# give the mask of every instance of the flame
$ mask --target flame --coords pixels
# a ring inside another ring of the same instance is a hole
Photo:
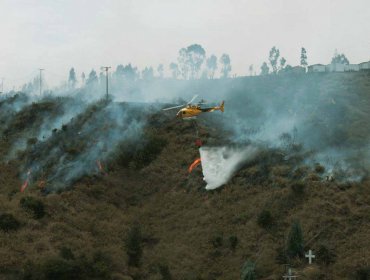
[[[97,160],[96,163],[100,172],[104,174],[106,177],[107,174],[104,170],[102,164],[100,160]]]
[[[199,158],[195,160],[189,167],[188,172],[191,173],[194,168],[198,166],[201,162],[201,158]]]
[[[29,182],[29,178],[31,174],[31,169],[29,169],[27,173],[27,177],[23,184],[22,185],[20,191],[21,192],[23,193],[28,186]]]

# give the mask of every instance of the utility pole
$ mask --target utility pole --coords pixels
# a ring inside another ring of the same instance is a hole
[[[104,69],[106,73],[106,98],[108,101],[108,70],[112,67],[108,66],[102,66],[101,69]]]
[[[4,78],[1,78],[2,83],[1,84],[1,89],[0,93],[3,93],[4,92],[3,88],[4,82]]]
[[[39,69],[40,73],[39,77],[39,81],[40,95],[41,97],[42,89],[42,71],[46,69]]]

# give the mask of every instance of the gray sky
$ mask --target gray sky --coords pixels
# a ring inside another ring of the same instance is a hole
[[[335,49],[347,56],[352,64],[370,60],[370,0],[364,0],[179,0],[51,0],[0,0],[0,77],[5,77],[5,88],[21,85],[36,75],[38,68],[46,68],[45,76],[49,85],[54,85],[67,78],[69,69],[74,66],[79,77],[83,70],[86,74],[94,67],[96,71],[100,66],[132,63],[140,69],[150,65],[156,69],[158,64],[163,63],[167,71],[170,62],[176,61],[179,49],[194,43],[202,44],[208,55],[214,54],[218,57],[227,52],[231,57],[232,71],[238,75],[247,75],[249,64],[253,64],[259,73],[262,62],[267,61],[269,49],[275,44],[291,66],[299,64],[300,50],[302,46],[306,48],[309,64],[318,63],[329,63]]]

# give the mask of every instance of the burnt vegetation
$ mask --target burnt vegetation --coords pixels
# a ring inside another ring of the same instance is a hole
[[[297,127],[297,133],[281,133],[277,139],[278,145],[258,144],[258,155],[239,169],[228,183],[215,191],[205,191],[200,167],[188,175],[187,168],[199,155],[193,123],[180,121],[169,113],[157,113],[160,107],[153,105],[140,106],[103,100],[81,107],[72,117],[60,119],[68,110],[69,98],[49,98],[33,104],[22,93],[0,101],[1,141],[0,149],[4,157],[0,164],[1,174],[7,174],[0,178],[0,240],[3,245],[0,251],[0,276],[6,279],[253,279],[280,279],[283,272],[282,264],[289,262],[303,275],[308,275],[305,254],[310,248],[316,255],[314,268],[317,273],[309,279],[319,279],[316,275],[323,275],[329,279],[367,279],[369,270],[366,260],[370,259],[368,238],[370,231],[369,226],[370,183],[367,175],[352,181],[347,179],[353,176],[348,172],[334,174],[335,180],[327,180],[329,170],[323,162],[312,160],[313,150],[300,143],[299,135],[304,128]],[[327,105],[332,111],[333,102],[322,97],[327,92],[335,92],[335,102],[345,114],[334,122],[329,113],[325,116],[312,114],[308,124],[323,136],[322,147],[329,145],[353,148],[368,141],[370,103],[367,98],[370,87],[367,76],[350,74],[344,78],[334,75],[312,76],[303,82],[299,76],[291,85],[285,77],[259,77],[244,80],[222,81],[227,87],[234,83],[233,91],[268,95],[278,87],[284,92],[282,104],[300,88],[316,89],[324,100],[318,111]],[[221,117],[216,114],[198,120],[199,137],[208,145],[231,144],[234,134],[230,127],[221,125]],[[237,103],[246,100],[234,99],[232,91],[227,106],[231,109]],[[206,81],[209,92],[218,87],[221,81]],[[27,178],[30,169],[29,184],[24,193],[19,192],[20,186]],[[258,129],[252,127],[244,133],[253,136]],[[252,109],[246,113],[253,117],[259,109]],[[360,162],[354,154],[353,162]],[[56,125],[45,126],[49,121]],[[242,145],[251,144],[245,140]]]

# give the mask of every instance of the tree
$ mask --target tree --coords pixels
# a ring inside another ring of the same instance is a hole
[[[280,60],[280,64],[279,71],[283,70],[286,62],[286,60],[283,56]]]
[[[302,47],[301,50],[300,65],[303,67],[307,67],[308,63],[307,62],[307,56],[305,48]]]
[[[77,84],[76,74],[74,68],[72,67],[69,72],[69,78],[68,80],[70,87],[75,88],[76,82]]]
[[[269,68],[266,62],[263,62],[262,66],[261,67],[261,75],[268,75],[269,73]]]
[[[85,73],[83,72],[82,71],[81,78],[82,85],[85,85]]]
[[[249,67],[249,75],[252,76],[253,76],[254,68],[253,64],[252,63]]]
[[[338,53],[336,50],[331,61],[331,64],[337,63],[342,64],[348,65],[349,63],[349,61],[343,53],[342,54],[338,54]]]
[[[140,224],[137,224],[133,225],[128,234],[125,244],[126,250],[128,257],[128,265],[130,266],[134,266],[138,267],[140,265],[142,254],[142,238],[141,229],[139,225]]]
[[[147,80],[152,80],[154,76],[154,72],[152,67],[145,67],[145,68],[142,72],[142,79]]]
[[[275,74],[277,73],[278,67],[277,63],[280,55],[280,51],[275,46],[270,50],[269,57],[269,61],[272,68],[272,72]]]
[[[191,78],[193,79],[198,77],[198,74],[201,67],[204,61],[206,55],[205,51],[202,46],[197,44],[193,44],[193,45],[188,46],[186,50],[187,52],[188,58],[191,74]]]
[[[98,78],[95,70],[93,68],[89,74],[88,79],[86,81],[86,85],[89,86],[93,86],[97,84],[98,80]]]
[[[206,64],[207,68],[209,72],[209,78],[212,79],[214,78],[215,71],[217,70],[217,57],[214,55],[212,55],[207,59]]]
[[[172,73],[172,77],[175,79],[178,79],[176,78],[180,75],[180,71],[178,65],[179,64],[174,63],[171,63],[169,66],[170,69]]]
[[[163,64],[159,64],[157,68],[157,72],[159,73],[159,77],[162,78],[163,78],[164,67]]]
[[[133,81],[134,79],[135,81],[138,75],[137,72],[137,68],[132,66],[131,63],[130,63],[125,66],[124,66],[121,64],[117,66],[116,70],[114,75],[118,81],[123,81],[124,79]]]
[[[222,66],[221,71],[221,72],[223,78],[227,78],[232,68],[231,66],[231,62],[230,58],[228,54],[223,54],[220,59],[220,62]]]
[[[190,78],[193,78],[191,79],[197,78],[202,64],[203,64],[205,57],[205,51],[202,46],[197,44],[193,44],[185,48],[180,49],[178,58],[178,62],[180,67],[181,73],[184,79],[185,79],[189,78],[189,72],[190,74]]]
[[[287,245],[287,253],[289,257],[294,257],[299,256],[299,257],[303,256],[304,250],[304,243],[302,230],[299,221],[295,221],[292,225],[291,229],[289,233]]]
[[[256,280],[255,264],[249,260],[244,263],[241,273],[241,280]]]

